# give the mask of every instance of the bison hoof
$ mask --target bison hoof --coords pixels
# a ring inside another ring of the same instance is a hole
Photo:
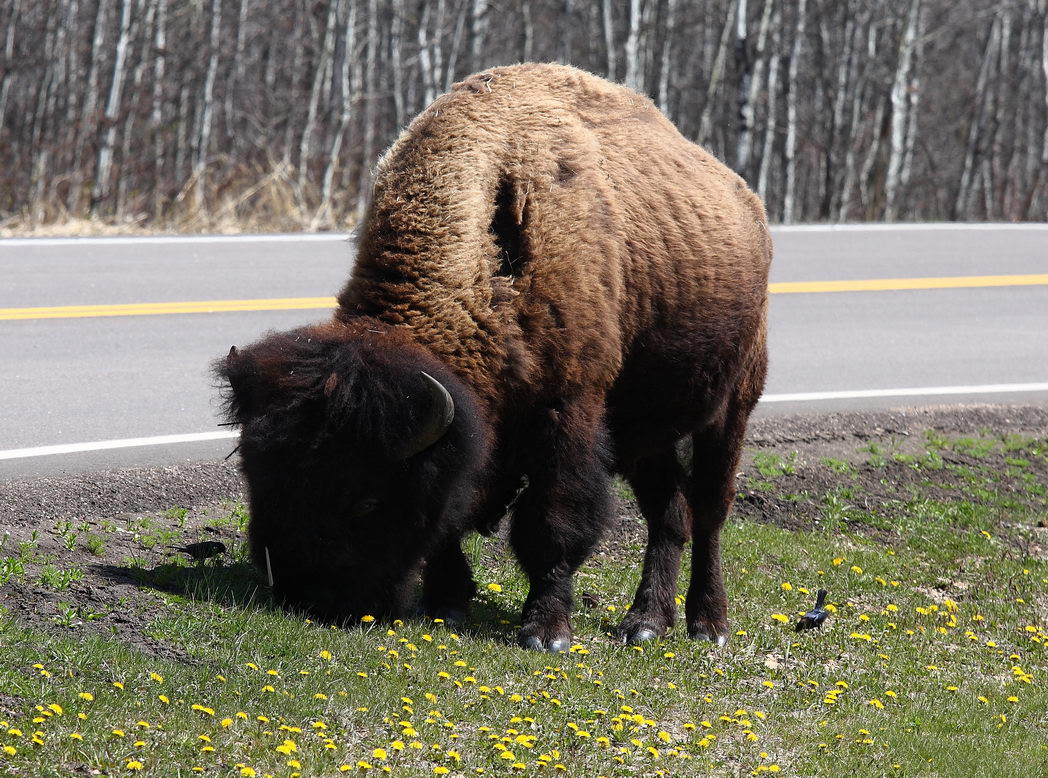
[[[728,638],[727,634],[700,627],[694,627],[689,629],[689,638],[698,641],[709,641],[715,644],[717,648],[722,648],[726,646],[728,642]]]
[[[660,636],[657,632],[650,628],[642,627],[634,630],[628,631],[623,634],[623,638],[625,643],[632,646],[638,645],[655,640]]]
[[[571,645],[570,637],[562,636],[554,637],[544,641],[540,636],[532,634],[524,634],[522,633],[519,640],[521,646],[527,649],[537,651],[545,651],[551,653],[555,653],[568,652]]]

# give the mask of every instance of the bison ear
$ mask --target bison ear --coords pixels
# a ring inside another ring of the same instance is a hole
[[[334,392],[338,385],[339,381],[337,373],[332,372],[326,380],[323,386],[323,393],[326,398],[330,398]]]
[[[255,395],[256,371],[254,361],[250,356],[239,351],[235,346],[231,346],[226,358],[217,360],[214,365],[214,372],[218,379],[228,384],[223,393],[226,420],[235,424],[243,424],[254,415]]]

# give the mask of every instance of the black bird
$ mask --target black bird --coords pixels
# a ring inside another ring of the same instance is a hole
[[[796,631],[808,630],[821,627],[829,616],[829,612],[824,608],[824,604],[827,594],[826,589],[819,589],[817,593],[817,599],[814,608],[801,616],[796,625]]]
[[[226,547],[224,543],[217,541],[205,541],[188,544],[183,546],[172,546],[171,548],[185,553],[198,562],[202,562],[208,559],[226,553]]]

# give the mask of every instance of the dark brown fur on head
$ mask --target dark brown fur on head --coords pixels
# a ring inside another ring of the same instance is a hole
[[[346,621],[365,615],[400,616],[406,593],[423,558],[445,536],[459,537],[464,528],[475,489],[474,478],[487,453],[486,434],[472,394],[457,378],[424,351],[381,324],[361,321],[352,326],[330,324],[273,334],[244,349],[234,349],[214,367],[229,388],[225,395],[227,419],[241,427],[241,467],[247,483],[252,519],[248,530],[252,557],[261,570],[271,568],[278,601],[323,620]],[[422,372],[435,377],[453,397],[456,412],[450,427],[436,443],[412,455],[405,455],[433,413],[433,398]]]

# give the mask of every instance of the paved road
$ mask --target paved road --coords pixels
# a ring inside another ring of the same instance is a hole
[[[215,431],[217,399],[206,366],[233,343],[247,343],[265,332],[324,319],[324,309],[98,318],[0,320],[0,479],[55,475],[116,466],[170,464],[221,457],[234,446],[228,439],[34,457],[2,458],[13,449]],[[1048,391],[942,394],[789,400],[791,394],[1010,384],[1048,384],[1048,285],[772,295],[770,329],[771,367],[763,413],[969,401],[1048,402]],[[340,287],[351,267],[352,246],[341,236],[290,236],[274,239],[212,239],[0,241],[0,308],[331,296]],[[772,282],[1048,274],[1048,227],[930,226],[926,227],[796,227],[773,229],[776,246]]]

